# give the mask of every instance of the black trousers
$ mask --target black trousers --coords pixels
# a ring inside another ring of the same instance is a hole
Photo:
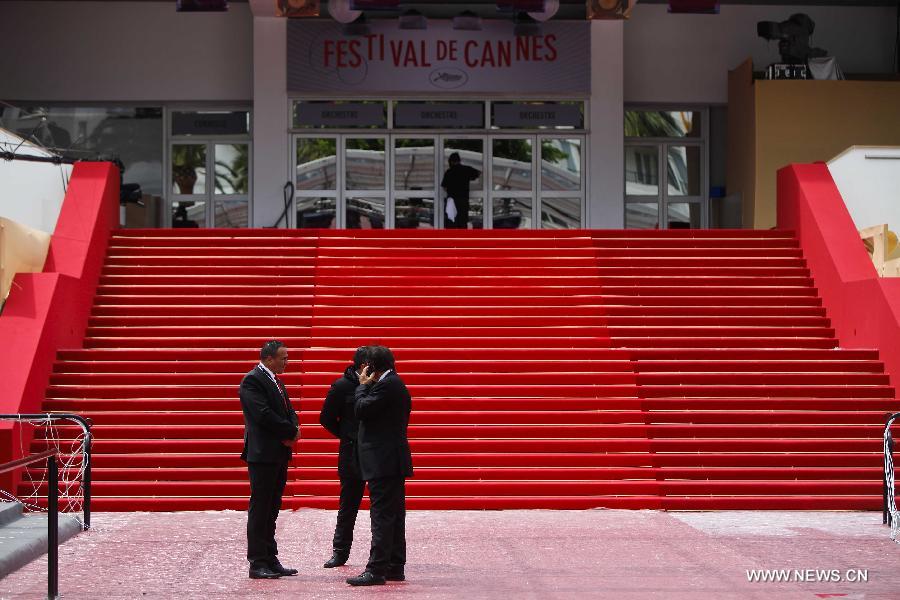
[[[462,201],[458,199],[454,198],[454,202],[457,210],[456,218],[452,221],[448,220],[445,221],[445,228],[453,228],[468,229],[469,219],[469,200],[467,199]]]
[[[276,522],[281,506],[283,492],[286,484],[288,461],[277,463],[248,463],[248,467],[251,492],[248,511],[247,532],[248,547],[247,556],[251,568],[270,566],[277,560],[277,544],[275,540]]]
[[[353,540],[353,533],[361,501],[364,493],[365,483],[361,478],[350,476],[340,476],[340,490],[339,507],[333,541],[333,549],[337,552],[349,554]]]
[[[391,569],[402,568],[406,562],[405,514],[405,478],[401,476],[374,479],[368,482],[371,505],[370,511],[372,538],[370,554],[366,570],[378,575],[383,575]]]

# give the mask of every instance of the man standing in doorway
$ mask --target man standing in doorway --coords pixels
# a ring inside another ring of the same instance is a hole
[[[445,223],[445,228],[458,228],[467,229],[469,222],[469,190],[470,182],[476,180],[482,174],[478,170],[466,165],[462,165],[460,156],[457,152],[453,152],[448,159],[449,168],[444,173],[441,185],[445,190],[446,194],[445,214],[446,218]],[[451,209],[449,198],[453,198],[453,204]],[[456,214],[452,215],[454,208]]]
[[[357,455],[357,445],[359,422],[354,412],[355,398],[355,391],[359,384],[359,374],[363,371],[368,359],[368,347],[362,346],[356,350],[353,360],[353,364],[348,366],[342,376],[332,383],[320,413],[320,422],[329,432],[340,440],[338,459],[338,473],[340,481],[340,493],[338,514],[333,540],[333,555],[323,566],[327,568],[342,566],[347,562],[353,541],[353,531],[365,485],[359,470]]]
[[[393,354],[388,348],[381,346],[370,346],[368,356],[368,363],[360,376],[360,384],[356,389],[355,413],[360,422],[358,437],[358,455],[362,477],[369,485],[371,528],[372,538],[369,559],[364,572],[358,576],[347,579],[347,583],[354,586],[382,585],[387,581],[405,581],[406,546],[405,527],[405,478],[413,475],[411,454],[407,434],[411,405],[411,397],[404,383],[396,373]]]
[[[260,352],[260,363],[245,375],[241,383],[239,393],[245,423],[244,446],[241,457],[248,465],[251,493],[249,503],[247,528],[249,577],[253,579],[272,579],[297,574],[298,570],[284,567],[280,562],[275,538],[276,522],[281,505],[293,445],[299,437],[298,418],[291,405],[287,390],[278,377],[285,372],[289,353],[282,341],[272,340],[263,345]]]

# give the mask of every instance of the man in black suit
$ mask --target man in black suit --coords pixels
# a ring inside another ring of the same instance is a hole
[[[247,462],[251,491],[248,513],[247,533],[248,545],[247,557],[250,564],[249,577],[255,579],[270,579],[297,574],[297,570],[282,566],[277,557],[278,553],[275,537],[276,523],[287,478],[287,471],[293,445],[299,436],[298,418],[291,405],[287,390],[278,377],[285,372],[289,353],[282,342],[273,340],[264,344],[260,352],[260,363],[245,375],[241,383],[239,393],[245,423],[244,446],[241,459]]]
[[[352,365],[348,366],[342,376],[332,383],[320,413],[320,422],[329,432],[340,440],[338,459],[338,473],[340,480],[340,498],[336,525],[333,540],[333,555],[323,566],[327,569],[344,565],[348,559],[353,540],[353,531],[365,485],[360,473],[356,453],[359,422],[354,413],[355,391],[359,383],[359,373],[363,370],[367,360],[368,347],[363,346],[356,350]]]
[[[355,413],[360,422],[358,437],[358,455],[361,473],[369,487],[372,540],[369,558],[365,571],[358,576],[347,579],[348,584],[356,586],[381,585],[387,580],[402,582],[405,578],[406,549],[405,528],[405,478],[413,475],[411,454],[407,434],[411,405],[411,397],[404,383],[396,373],[394,358],[390,350],[382,346],[371,346],[368,355],[368,363],[360,376],[360,384],[355,391]]]

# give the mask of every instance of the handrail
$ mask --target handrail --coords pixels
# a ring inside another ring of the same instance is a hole
[[[84,432],[84,447],[83,456],[84,474],[82,482],[83,498],[83,530],[88,530],[90,526],[91,514],[91,487],[92,477],[91,473],[92,463],[92,455],[91,451],[92,439],[91,428],[92,424],[91,420],[80,415],[72,413],[15,413],[13,414],[0,414],[0,420],[17,420],[21,421],[36,420],[69,420],[74,421],[80,425]]]
[[[58,587],[58,548],[59,544],[58,513],[59,476],[56,458],[58,452],[55,448],[38,454],[11,461],[0,466],[0,473],[2,473],[46,459],[48,472],[48,549],[48,599],[53,600],[59,598]]]
[[[59,453],[55,450],[49,450],[42,453],[7,462],[7,463],[0,464],[0,474],[6,473],[20,467],[29,465],[51,457]]]
[[[891,526],[892,531],[891,538],[895,540],[899,525],[896,516],[898,513],[895,498],[894,490],[895,482],[892,456],[894,444],[890,429],[895,419],[900,418],[900,412],[888,414],[883,435],[884,445],[883,495],[883,524],[887,524]]]

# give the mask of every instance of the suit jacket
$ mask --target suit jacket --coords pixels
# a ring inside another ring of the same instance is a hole
[[[372,384],[358,386],[355,391],[355,413],[360,422],[358,437],[358,456],[362,478],[368,481],[378,478],[396,476],[411,477],[413,473],[411,453],[407,435],[407,431],[411,409],[411,397],[402,379],[393,371],[379,381]]]
[[[332,383],[324,401],[319,420],[323,427],[340,440],[338,460],[338,473],[341,478],[347,478],[360,479],[359,467],[356,461],[356,447],[358,435],[359,422],[354,413],[355,397],[355,391],[359,383],[358,377],[352,365],[347,367],[343,375]]]
[[[283,398],[276,385],[263,371],[256,367],[245,375],[240,385],[239,394],[245,422],[244,443],[241,459],[247,462],[275,463],[290,460],[292,449],[282,444],[283,440],[293,439],[298,430],[298,419],[290,402],[287,390],[282,384]]]

